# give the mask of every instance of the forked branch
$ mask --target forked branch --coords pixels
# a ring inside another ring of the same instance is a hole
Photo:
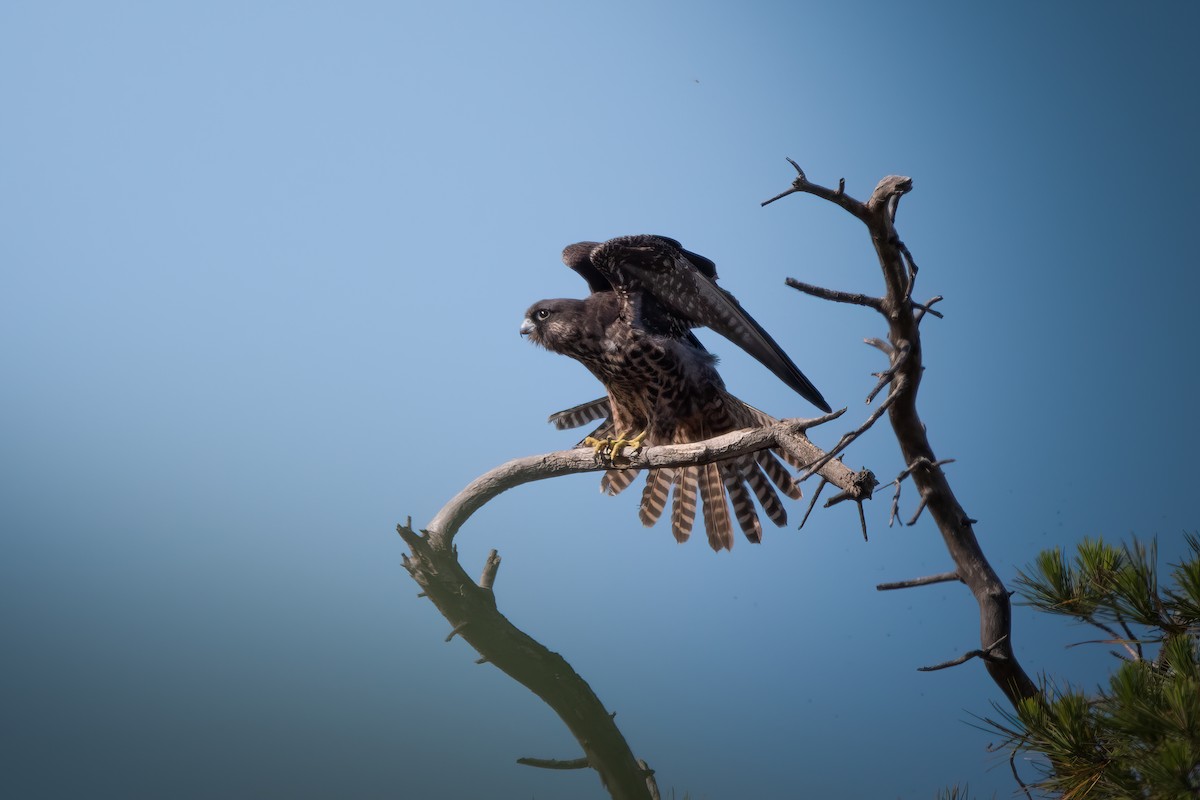
[[[834,190],[811,182],[796,161],[788,159],[798,174],[791,187],[763,205],[796,193],[810,194],[838,205],[866,225],[884,276],[884,296],[875,298],[828,291],[823,295],[830,299],[858,304],[879,311],[887,321],[891,348],[892,367],[880,376],[880,387],[887,386],[888,394],[868,423],[846,436],[859,435],[886,409],[906,465],[912,465],[902,477],[911,477],[920,497],[919,509],[928,509],[956,566],[954,574],[971,589],[979,607],[981,648],[939,668],[977,657],[983,661],[994,682],[1015,706],[1022,698],[1040,696],[1036,685],[1019,665],[1012,647],[1010,594],[988,562],[975,535],[973,521],[961,507],[928,440],[916,403],[923,370],[919,323],[926,314],[939,315],[930,308],[942,298],[937,297],[925,304],[914,303],[911,296],[918,272],[917,264],[895,229],[895,219],[901,197],[912,189],[912,179],[895,175],[884,178],[865,203],[845,194],[843,182]],[[818,296],[823,296],[806,285],[796,287]],[[845,437],[831,452],[837,453],[845,443]]]

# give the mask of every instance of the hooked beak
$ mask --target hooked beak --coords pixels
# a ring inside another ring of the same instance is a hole
[[[526,336],[529,335],[535,331],[535,326],[530,318],[526,317],[521,324],[519,331],[522,336]]]

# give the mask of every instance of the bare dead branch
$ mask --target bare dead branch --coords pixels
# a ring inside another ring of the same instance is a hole
[[[915,279],[919,270],[917,265],[910,252],[903,242],[897,236],[895,243],[908,267],[908,291],[905,297],[911,301],[911,289],[915,283]],[[894,207],[891,216],[894,223]]]
[[[962,581],[957,572],[951,571],[904,581],[884,583],[878,584],[875,588],[879,591],[886,591],[927,585],[958,580]]]
[[[763,207],[796,192],[802,192],[814,195],[834,203],[866,223],[870,215],[867,205],[845,194],[844,187],[844,179],[840,179],[838,189],[834,190],[809,182],[802,168],[791,158],[785,159],[793,166],[797,173],[797,177],[793,182],[791,188],[761,203]]]
[[[913,473],[918,467],[928,467],[931,469],[939,468],[946,464],[955,463],[956,458],[940,459],[931,463],[926,457],[922,456],[907,466],[897,477],[895,482],[898,484]]]
[[[802,282],[792,278],[786,278],[785,284],[806,294],[830,301],[865,306],[882,312],[882,299],[859,293],[852,293],[829,289]]]
[[[734,432],[702,442],[650,448],[620,454],[616,459],[599,458],[591,448],[580,448],[513,460],[479,477],[442,508],[425,531],[416,532],[409,523],[396,528],[412,553],[404,556],[405,567],[453,627],[448,641],[458,634],[480,653],[477,663],[491,663],[543,698],[567,725],[584,750],[586,763],[595,769],[614,798],[651,798],[657,796],[657,786],[637,763],[624,738],[592,690],[562,658],[523,633],[498,612],[492,586],[501,559],[493,549],[478,582],[470,581],[457,558],[453,537],[474,511],[503,491],[528,482],[557,476],[619,468],[669,467],[710,462],[768,448],[781,448],[803,464],[821,458],[825,453],[807,438],[807,429],[841,417],[845,409],[813,419],[783,420],[770,426]],[[868,470],[854,473],[838,461],[821,469],[822,478],[860,502],[870,497],[877,482]]]
[[[920,516],[927,506],[927,497],[922,496],[919,500],[912,516],[905,524],[909,527],[914,526]]]
[[[821,481],[815,491],[798,529],[802,529],[813,509],[821,492],[828,483],[828,480],[822,477]]]
[[[494,582],[501,560],[496,549],[492,549],[487,558],[483,571],[479,580],[479,586],[484,589],[492,590]]]
[[[891,381],[886,400],[859,430],[846,435],[827,455],[831,457],[873,424],[885,406],[906,464],[912,464],[922,457],[930,463],[937,462],[916,404],[923,368],[922,350],[918,324],[940,297],[922,306],[912,303],[911,294],[918,268],[914,258],[895,230],[895,219],[901,197],[912,190],[912,180],[902,176],[888,176],[881,180],[866,203],[810,182],[798,164],[789,159],[798,174],[789,189],[771,201],[795,193],[807,193],[828,201],[850,213],[866,225],[880,265],[885,286],[882,307],[889,329],[888,338],[894,349],[907,342],[912,350]],[[972,528],[974,523],[961,507],[942,469],[916,471],[912,477],[925,506],[929,509],[962,581],[969,587],[980,609],[980,641],[987,644],[988,657],[982,659],[989,674],[1014,706],[1023,698],[1043,696],[1020,665],[1011,645],[1011,603],[1007,591],[986,558]]]
[[[881,390],[889,384],[899,372],[903,369],[911,351],[911,347],[908,342],[903,341],[898,343],[890,356],[892,364],[887,370],[876,374],[879,380],[875,386],[866,397],[865,402],[869,405]]]
[[[939,468],[945,464],[954,463],[955,459],[943,459],[936,462],[930,462],[922,457],[902,470],[892,483],[897,487],[893,497],[889,520],[889,527],[891,527],[899,512],[899,503],[903,481],[919,466],[929,466],[933,468]],[[909,526],[913,525],[926,505],[925,498],[921,497],[915,512],[907,524]],[[902,525],[906,524],[901,520]]]
[[[517,628],[498,611],[494,592],[480,586],[466,574],[449,539],[415,532],[408,524],[396,528],[410,549],[409,572],[445,618],[455,627],[452,633],[460,636],[482,656],[477,663],[490,663],[531,690],[557,713],[582,747],[588,764],[593,767],[613,798],[624,800],[651,800],[644,774],[614,720],[589,686],[560,655],[549,650]]]
[[[854,473],[853,482],[855,487],[853,491],[842,491],[830,498],[822,507],[829,508],[847,500],[856,502],[860,502],[871,497],[874,489],[878,484],[873,472],[867,469]],[[836,464],[841,465],[840,458]]]
[[[587,758],[580,758],[563,760],[557,759],[542,759],[530,757],[517,758],[517,764],[544,769],[557,770],[573,770],[590,768],[591,764]]]
[[[894,349],[890,343],[882,339],[872,337],[863,339],[863,342],[878,349],[890,359],[894,351]]]
[[[912,306],[918,310],[914,317],[914,323],[919,325],[925,314],[929,314],[940,319],[944,318],[943,313],[933,310],[932,306],[943,300],[942,296],[938,295],[923,304],[912,302]]]
[[[871,427],[893,403],[900,393],[898,387],[902,386],[907,379],[906,373],[901,373],[893,384],[893,389],[886,398],[859,427],[843,435],[832,449],[806,467],[800,477],[802,481],[825,469],[828,464]]]
[[[473,481],[441,509],[428,526],[428,536],[437,541],[450,542],[461,526],[473,513],[498,494],[525,483],[565,475],[608,470],[615,466],[632,469],[700,464],[774,447],[782,447],[806,463],[820,459],[826,454],[803,435],[807,429],[837,418],[844,413],[843,409],[814,419],[782,420],[771,426],[737,431],[704,441],[677,445],[649,447],[634,453],[625,453],[614,463],[597,457],[591,448],[579,448],[516,459],[493,469]],[[841,465],[833,465],[821,473],[844,491],[857,491],[853,472]],[[809,474],[822,470],[827,462],[808,469]]]
[[[979,658],[987,662],[993,661],[996,657],[992,653],[993,649],[1002,643],[1002,640],[996,642],[988,648],[976,650],[972,650],[955,659],[935,665],[924,667],[919,667],[918,671],[928,672],[929,671],[937,671],[962,664],[973,658]]]

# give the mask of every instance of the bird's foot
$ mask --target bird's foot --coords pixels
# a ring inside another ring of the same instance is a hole
[[[613,439],[598,439],[590,436],[585,438],[583,443],[593,448],[597,457],[603,457],[611,461],[621,455],[623,449],[630,448],[631,454],[640,451],[648,432],[643,431],[629,438],[622,436]]]
[[[644,430],[631,438],[626,440],[619,440],[614,446],[614,455],[618,452],[617,448],[619,444],[630,448],[631,453],[637,453],[642,449],[643,443],[649,432]]]

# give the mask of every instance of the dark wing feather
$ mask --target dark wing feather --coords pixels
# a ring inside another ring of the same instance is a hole
[[[589,266],[606,278],[612,287],[634,286],[643,288],[666,310],[684,320],[687,327],[706,326],[724,336],[759,361],[796,392],[824,411],[829,412],[830,407],[821,394],[767,332],[745,311],[734,297],[715,284],[715,265],[710,272],[694,264],[674,241],[661,236],[624,236],[608,241],[593,250],[588,260]]]
[[[565,264],[580,275],[587,283],[592,293],[610,291],[614,288],[611,283],[592,262],[591,253],[600,243],[585,241],[566,246],[562,254],[562,259]]]

